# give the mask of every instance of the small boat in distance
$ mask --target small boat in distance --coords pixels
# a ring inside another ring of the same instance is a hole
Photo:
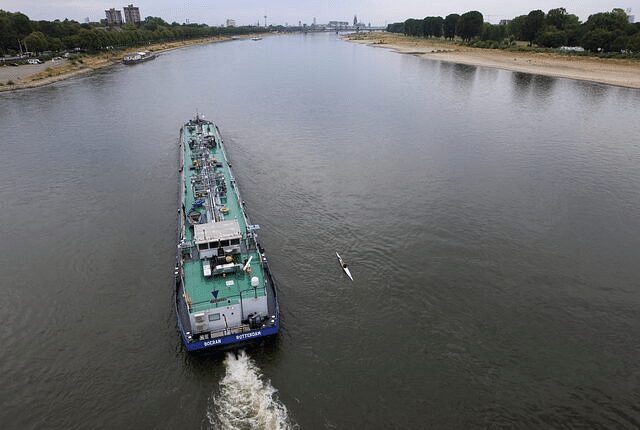
[[[343,270],[352,281],[353,281],[353,278],[351,274],[347,264],[341,257],[336,250],[336,255],[340,265]]]
[[[140,52],[128,54],[123,57],[123,64],[135,64],[143,62],[148,61],[155,58],[155,54],[148,51]]]
[[[252,38],[253,41],[257,41],[262,40],[262,37],[258,36],[256,36]]]

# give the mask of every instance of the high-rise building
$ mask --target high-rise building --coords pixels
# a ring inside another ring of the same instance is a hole
[[[127,5],[129,6],[123,8],[126,22],[127,23],[139,24],[141,21],[139,9],[138,7],[135,7],[131,4]]]
[[[109,25],[122,25],[123,21],[122,20],[122,16],[120,11],[115,9],[116,8],[112,8],[110,9],[105,11],[106,15],[107,23]]]

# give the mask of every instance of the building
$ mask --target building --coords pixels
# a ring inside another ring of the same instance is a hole
[[[141,21],[139,9],[138,7],[135,7],[131,4],[127,5],[129,6],[123,8],[124,12],[125,18],[126,23],[132,23],[138,25]]]
[[[328,26],[329,28],[334,29],[345,29],[349,27],[349,23],[345,21],[329,21]]]
[[[115,9],[116,8],[112,8],[110,9],[105,11],[106,15],[107,23],[109,25],[113,25],[118,26],[122,25],[123,21],[122,20],[122,16],[120,11]]]
[[[226,27],[236,27],[236,21],[233,19],[226,19]]]

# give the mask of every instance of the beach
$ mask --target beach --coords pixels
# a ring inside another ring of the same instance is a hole
[[[401,53],[415,55],[425,58],[475,66],[497,68],[518,72],[558,77],[640,89],[640,60],[612,59],[587,56],[567,55],[560,53],[548,53],[476,48],[458,45],[451,42],[411,37],[393,33],[370,32],[353,34],[345,36],[345,40],[394,50]]]
[[[95,55],[82,55],[81,61],[71,61],[67,59],[51,60],[41,64],[28,64],[16,66],[7,65],[0,67],[0,92],[44,86],[62,80],[86,74],[122,63],[122,59],[125,55],[141,51],[150,51],[157,54],[171,50],[193,45],[213,43],[232,40],[230,37],[214,37],[210,38],[152,44],[147,46],[131,48],[124,50],[112,51]]]

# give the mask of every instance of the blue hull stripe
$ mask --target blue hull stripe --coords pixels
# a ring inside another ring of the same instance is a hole
[[[244,342],[255,339],[272,335],[277,334],[279,326],[277,324],[272,327],[256,330],[249,331],[244,333],[230,335],[217,338],[193,342],[189,342],[182,331],[181,332],[182,338],[185,345],[189,351],[192,351],[209,348],[215,349],[224,346]]]

